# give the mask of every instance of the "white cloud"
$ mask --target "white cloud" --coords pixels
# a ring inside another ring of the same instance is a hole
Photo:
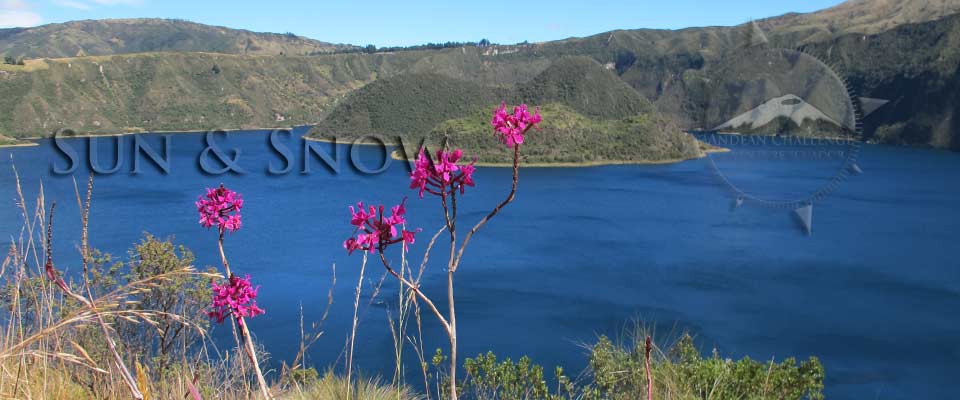
[[[61,6],[76,9],[82,10],[86,10],[91,9],[89,5],[78,1],[70,0],[54,0],[54,3]]]
[[[0,9],[15,10],[24,10],[30,8],[24,1],[20,0],[0,0]]]
[[[32,11],[27,3],[22,0],[0,0],[0,28],[13,27],[27,27],[39,25],[43,22],[42,16]]]

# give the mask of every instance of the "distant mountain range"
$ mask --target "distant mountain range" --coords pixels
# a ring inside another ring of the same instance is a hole
[[[960,12],[960,3],[953,0],[850,0],[828,9],[806,14],[793,13],[757,21],[766,27],[781,34],[805,36],[807,41],[819,41],[830,38],[826,34],[834,35],[855,33],[866,34],[875,34],[889,30],[899,25],[921,23],[936,20]]]
[[[170,20],[123,20],[83,21],[29,28],[0,30],[0,55],[27,58],[24,66],[0,64],[0,134],[12,137],[42,136],[62,127],[90,133],[153,130],[185,130],[319,124],[315,134],[335,132],[357,135],[387,129],[394,133],[421,135],[452,125],[445,121],[464,120],[504,99],[556,105],[555,112],[604,124],[636,116],[671,121],[667,125],[688,128],[706,127],[704,86],[720,60],[735,50],[765,41],[769,47],[800,49],[835,66],[859,95],[891,101],[865,120],[865,133],[870,140],[904,144],[919,144],[960,150],[960,33],[960,0],[855,0],[815,13],[782,15],[735,27],[711,27],[676,30],[617,30],[587,37],[520,45],[466,46],[448,49],[363,53],[349,45],[336,45],[290,35],[257,33]],[[759,96],[733,108],[746,111],[771,98]],[[437,107],[445,111],[430,117],[428,106],[400,112],[415,104]],[[393,118],[402,113],[406,122]]]
[[[201,24],[180,20],[158,19],[111,19],[107,20],[85,20],[27,28],[0,29],[0,55],[13,57],[48,58],[79,57],[151,52],[204,52],[253,55],[302,55],[327,53],[354,47],[346,45],[336,45],[290,34],[262,33]]]

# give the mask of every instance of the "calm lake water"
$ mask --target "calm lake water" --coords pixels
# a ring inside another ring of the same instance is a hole
[[[960,262],[957,257],[960,222],[960,153],[866,145],[858,163],[866,174],[852,178],[815,206],[814,234],[804,235],[790,211],[751,207],[731,211],[731,198],[705,159],[669,165],[523,169],[518,199],[473,239],[457,277],[460,354],[469,356],[489,350],[515,358],[527,354],[550,370],[555,364],[577,372],[586,364],[582,343],[590,343],[600,334],[619,335],[636,320],[654,323],[661,338],[686,329],[697,336],[704,353],[717,346],[725,356],[761,359],[819,356],[827,369],[827,398],[952,398],[960,368]],[[425,230],[410,254],[418,262],[429,235],[442,225],[437,199],[420,199],[408,188],[407,165],[395,161],[386,173],[365,176],[349,166],[349,146],[340,146],[341,171],[335,174],[313,159],[312,174],[300,174],[302,141],[295,137],[284,140],[296,154],[296,170],[280,177],[265,173],[268,163],[283,166],[262,132],[244,132],[217,139],[226,147],[243,148],[239,161],[247,174],[214,176],[201,173],[196,160],[204,146],[203,134],[174,134],[171,171],[165,176],[149,165],[141,175],[130,175],[131,136],[122,139],[127,160],[119,173],[97,177],[91,216],[91,245],[121,256],[144,232],[171,237],[193,249],[200,265],[217,265],[215,233],[200,228],[193,203],[204,188],[223,183],[245,195],[244,228],[227,239],[226,250],[236,272],[251,274],[262,287],[258,302],[268,313],[251,321],[252,330],[271,353],[274,364],[293,358],[299,342],[299,304],[308,322],[321,318],[334,263],[338,267],[334,308],[309,359],[320,368],[336,362],[349,329],[352,299],[361,257],[348,257],[340,244],[351,232],[347,207],[359,200],[393,205],[408,195],[409,221]],[[16,207],[12,162],[20,170],[28,198],[34,198],[42,179],[48,201],[58,200],[57,251],[61,267],[78,270],[79,219],[71,178],[51,174],[51,161],[66,165],[49,141],[37,147],[0,150],[0,233],[6,239],[18,233],[22,220]],[[387,279],[377,301],[363,310],[355,364],[365,371],[390,376],[394,365],[386,314],[395,307],[397,284]],[[754,191],[802,188],[814,177],[833,171],[814,165],[806,176],[793,162],[750,170],[751,161],[732,160],[727,164],[737,183]],[[483,167],[476,173],[477,186],[460,201],[461,225],[471,225],[509,191],[510,170]],[[441,299],[445,285],[444,256],[436,251],[425,276],[425,292]],[[440,326],[425,314],[427,349],[447,346]],[[366,146],[359,150],[366,163],[374,168],[382,158],[381,151]],[[378,281],[383,269],[371,262],[369,277]],[[146,135],[147,142],[159,147],[159,135]],[[85,139],[74,139],[80,153],[85,155]],[[99,139],[100,145],[110,150],[114,139]],[[82,167],[76,174],[82,186],[87,173]],[[409,369],[410,381],[416,383],[416,371]],[[214,330],[221,337],[230,330]]]

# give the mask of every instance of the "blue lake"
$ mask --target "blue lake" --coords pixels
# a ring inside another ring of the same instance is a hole
[[[704,159],[666,165],[523,169],[517,200],[473,239],[457,275],[460,354],[468,357],[491,349],[501,356],[528,355],[551,370],[555,364],[577,372],[586,365],[584,345],[602,334],[618,336],[636,320],[654,324],[661,338],[689,329],[706,354],[715,346],[726,356],[762,359],[817,356],[825,363],[827,398],[951,398],[960,367],[960,261],[957,254],[960,223],[960,153],[866,145],[859,156],[864,175],[852,177],[815,205],[813,235],[804,235],[791,211],[750,206],[731,211],[731,196]],[[308,360],[321,368],[337,362],[349,329],[354,291],[361,258],[347,255],[341,244],[351,231],[347,206],[360,200],[391,205],[408,196],[409,223],[425,230],[410,253],[417,265],[429,236],[442,225],[437,199],[420,199],[408,188],[407,165],[396,161],[382,174],[365,175],[350,167],[349,146],[339,146],[341,169],[335,174],[314,158],[311,174],[302,174],[302,141],[296,137],[284,140],[296,154],[294,172],[277,177],[265,173],[270,162],[282,167],[281,159],[269,149],[265,132],[242,132],[218,139],[224,147],[242,148],[239,163],[248,173],[211,176],[200,172],[196,159],[205,145],[203,134],[173,134],[171,173],[163,175],[149,164],[139,176],[130,174],[131,136],[121,138],[127,159],[119,173],[97,177],[91,214],[90,245],[121,256],[144,232],[171,237],[195,251],[200,265],[218,265],[215,233],[200,228],[193,203],[204,188],[223,183],[245,195],[244,228],[227,239],[226,250],[236,273],[250,273],[262,287],[258,302],[268,313],[251,321],[252,330],[272,355],[273,366],[293,357],[299,345],[299,304],[308,322],[319,319],[326,304],[332,265],[338,266],[334,308]],[[51,174],[51,163],[66,164],[48,140],[37,147],[0,150],[0,231],[5,241],[18,234],[23,219],[15,205],[13,163],[18,168],[31,204],[42,179],[47,201],[58,200],[57,253],[61,267],[78,270],[79,220],[72,178]],[[387,279],[377,301],[363,308],[356,364],[365,371],[390,377],[393,366],[393,347],[386,316],[396,305],[397,283]],[[479,168],[476,187],[460,200],[461,227],[472,225],[509,191],[510,170],[500,168]],[[795,163],[769,164],[735,178],[752,192],[809,186],[811,177],[797,171]],[[445,257],[436,250],[425,275],[424,291],[439,299],[445,289]],[[424,314],[428,350],[447,346],[440,325]],[[380,149],[360,147],[361,159],[373,168],[383,159]],[[749,161],[729,162],[733,175],[750,168]],[[371,261],[368,276],[377,282],[383,269]],[[829,166],[814,165],[812,175],[830,175]],[[143,135],[149,143],[159,148],[160,135]],[[111,150],[114,139],[98,139],[99,145]],[[82,155],[87,139],[72,139]],[[82,186],[87,168],[81,167],[75,175]],[[417,371],[407,370],[412,383]]]

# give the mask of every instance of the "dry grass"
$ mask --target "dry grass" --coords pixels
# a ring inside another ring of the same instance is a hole
[[[119,285],[106,293],[94,296],[86,267],[91,258],[85,228],[77,252],[85,272],[60,275],[52,256],[55,247],[52,205],[45,197],[42,184],[36,198],[27,202],[15,168],[17,196],[16,205],[23,219],[17,236],[13,238],[0,267],[0,399],[111,399],[136,397],[137,391],[148,399],[246,399],[258,397],[258,388],[245,353],[239,348],[220,350],[213,345],[204,329],[183,316],[130,306],[138,297],[161,287],[177,276],[192,275],[212,278],[218,275],[197,272],[192,266]],[[201,342],[196,350],[171,363],[162,371],[146,356],[123,350],[126,345],[116,329],[118,324],[130,322],[155,326],[159,320],[175,321],[199,333]],[[383,384],[377,379],[358,379],[351,385],[329,372],[319,380],[298,384],[282,378],[271,384],[269,390],[274,397],[297,399],[376,399],[418,399],[407,389]],[[303,369],[306,349],[323,333],[315,323],[311,333],[302,332],[302,347],[293,369]],[[91,180],[85,202],[78,189],[77,196],[82,226],[86,226],[92,188]],[[112,342],[118,350],[115,356],[109,347]],[[256,349],[263,359],[267,355],[263,349]],[[124,377],[125,367],[129,372],[129,380]],[[284,376],[292,372],[284,368]]]
[[[367,400],[421,400],[425,398],[407,389],[385,384],[378,379],[366,379],[360,378],[348,385],[346,380],[329,372],[317,382],[306,388],[295,387],[279,398],[285,399],[348,400],[354,399]]]
[[[147,368],[130,355],[122,356],[116,349],[116,333],[110,321],[124,321],[156,326],[156,321],[163,319],[179,322],[187,329],[197,329],[203,338],[205,331],[181,316],[154,310],[143,310],[127,307],[136,297],[162,286],[176,275],[206,275],[187,268],[127,283],[97,297],[93,296],[86,273],[89,258],[86,231],[87,213],[82,214],[83,234],[80,255],[84,269],[82,282],[67,282],[56,268],[53,258],[53,203],[48,210],[42,186],[36,199],[30,204],[24,196],[20,180],[16,177],[17,205],[24,221],[18,237],[14,238],[0,269],[3,287],[2,334],[0,338],[0,395],[4,398],[41,398],[46,399],[71,398],[139,397],[140,392],[162,392],[184,378],[172,377],[170,382],[149,382]],[[99,330],[103,348],[85,348],[83,337]],[[77,200],[81,210],[88,210],[92,180],[85,204],[77,192]]]

